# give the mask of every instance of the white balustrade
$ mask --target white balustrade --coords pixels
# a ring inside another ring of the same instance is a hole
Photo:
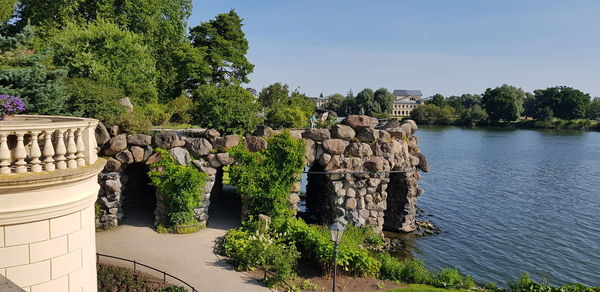
[[[0,121],[0,175],[6,175],[31,172],[35,173],[50,172],[58,170],[73,169],[96,163],[97,157],[97,148],[94,131],[99,121],[93,119],[69,117],[18,115],[9,121]]]

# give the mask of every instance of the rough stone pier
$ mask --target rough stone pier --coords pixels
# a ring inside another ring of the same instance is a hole
[[[416,135],[417,125],[411,120],[400,122],[394,119],[379,127],[377,119],[361,115],[347,117],[342,123],[327,129],[311,129],[290,131],[293,137],[306,140],[306,164],[309,169],[306,198],[306,206],[323,224],[341,219],[358,226],[370,226],[380,231],[384,228],[397,231],[410,232],[415,230],[416,200],[423,192],[419,187],[419,171],[428,171],[429,167],[424,156],[418,148]],[[97,227],[106,228],[117,226],[123,217],[123,206],[134,207],[145,204],[152,204],[157,224],[165,219],[164,207],[156,190],[148,186],[147,167],[159,158],[153,149],[157,147],[167,149],[179,164],[192,165],[209,176],[202,202],[196,210],[196,218],[201,222],[208,220],[208,211],[211,201],[217,200],[222,187],[223,167],[236,163],[226,150],[241,143],[251,151],[266,150],[269,138],[278,132],[266,127],[260,127],[253,135],[242,137],[235,135],[222,135],[214,129],[195,129],[176,131],[163,131],[152,136],[139,134],[135,135],[121,134],[117,126],[107,128],[100,124],[96,131],[96,137],[102,155],[107,157],[106,169],[98,176],[102,188],[99,194],[100,211],[97,217]],[[300,196],[300,182],[290,190],[289,202],[292,209],[299,210]]]

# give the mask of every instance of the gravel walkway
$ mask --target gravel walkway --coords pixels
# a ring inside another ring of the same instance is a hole
[[[221,292],[234,291],[252,292],[257,291],[271,291],[259,282],[250,278],[246,274],[239,272],[215,254],[214,249],[217,240],[224,235],[227,229],[234,228],[239,224],[239,214],[223,211],[212,215],[208,222],[209,227],[193,234],[184,235],[158,234],[152,228],[152,214],[129,214],[123,225],[109,231],[96,233],[97,252],[101,253],[131,259],[167,272],[189,283],[199,291],[217,291]],[[113,262],[103,258],[100,262],[131,266],[131,264],[122,262]],[[170,282],[177,284],[176,280]]]

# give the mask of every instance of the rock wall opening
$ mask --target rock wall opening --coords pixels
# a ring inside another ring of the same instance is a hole
[[[154,211],[157,205],[156,194],[156,187],[152,186],[150,179],[148,176],[149,167],[144,163],[134,163],[129,165],[123,176],[126,178],[125,188],[123,194],[123,207],[127,215],[134,213],[145,218],[150,218],[154,219]]]
[[[301,210],[299,214],[307,223],[312,223],[325,224],[328,219],[323,216],[329,208],[329,202],[327,193],[328,191],[328,180],[326,176],[321,174],[311,174],[311,172],[323,172],[325,168],[315,162],[314,166],[308,167],[308,173],[306,179],[306,190],[304,196],[304,200],[305,210]]]

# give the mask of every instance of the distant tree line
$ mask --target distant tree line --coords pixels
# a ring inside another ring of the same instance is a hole
[[[467,94],[445,97],[440,94],[436,94],[429,99],[426,104],[412,111],[411,118],[422,124],[449,124],[480,125],[529,120],[533,119],[537,121],[567,120],[569,121],[581,119],[595,120],[600,119],[600,98],[591,99],[589,95],[579,90],[564,86],[559,86],[536,90],[532,93],[528,93],[519,88],[507,84],[494,88],[489,88],[482,94]]]
[[[384,88],[381,88],[374,91],[371,89],[367,88],[360,91],[355,97],[352,91],[349,91],[345,96],[338,93],[329,96],[329,101],[326,106],[326,109],[334,111],[340,116],[346,116],[356,114],[363,114],[378,117],[385,117],[389,115],[392,110],[393,104],[395,97],[391,92]]]

